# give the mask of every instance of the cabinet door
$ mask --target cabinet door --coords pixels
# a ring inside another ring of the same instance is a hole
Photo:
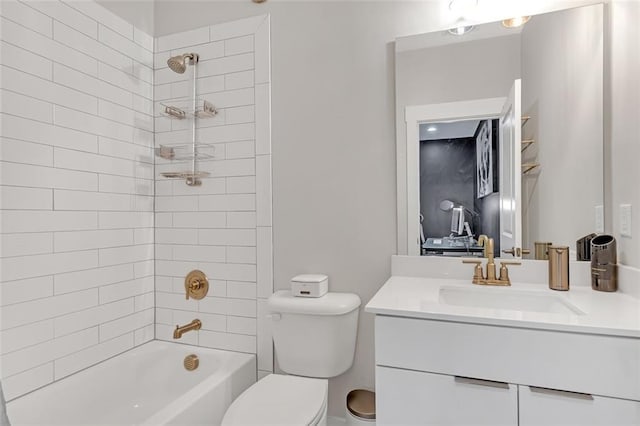
[[[640,402],[635,401],[589,395],[527,386],[519,386],[519,413],[521,426],[584,426],[588,425],[615,426],[635,426],[640,425]]]
[[[440,426],[451,425],[471,425],[475,426],[486,425],[496,426],[507,425],[517,425],[517,386],[505,383],[493,382],[379,366],[376,369],[376,397],[377,425],[382,426],[436,425]]]

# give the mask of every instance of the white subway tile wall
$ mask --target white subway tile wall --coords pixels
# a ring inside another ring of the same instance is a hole
[[[164,104],[188,100],[192,90],[193,67],[189,66],[184,74],[178,74],[167,68],[167,59],[172,56],[192,52],[199,54],[196,89],[199,97],[213,103],[219,111],[215,117],[197,120],[196,141],[215,146],[214,158],[199,162],[199,169],[211,173],[211,177],[203,178],[201,187],[190,187],[182,180],[166,180],[159,173],[188,170],[191,164],[156,158],[156,232],[155,237],[156,275],[156,339],[171,340],[175,324],[185,324],[198,317],[202,322],[202,330],[183,334],[182,342],[208,347],[258,354],[260,376],[273,371],[273,350],[269,321],[266,317],[266,299],[273,293],[272,254],[270,109],[269,20],[268,16],[259,16],[156,38],[154,59],[155,71],[154,85],[156,147],[191,144],[191,120],[174,120],[163,115]],[[210,293],[201,301],[185,298],[184,277],[193,269],[203,270],[210,280]]]
[[[2,0],[0,4],[0,115],[1,119],[0,174],[1,269],[0,274],[0,372],[5,394],[10,400],[154,338],[154,183],[153,136],[153,38],[92,1],[80,2]],[[232,327],[241,335],[251,324],[235,322]],[[250,258],[250,254],[238,252],[231,257],[242,260]],[[247,113],[235,112],[236,120],[248,117]],[[237,275],[246,271],[228,271]]]
[[[259,377],[273,371],[273,350],[265,300],[273,291],[272,266],[269,17],[259,16],[154,39],[94,2],[57,1],[35,2],[8,0],[0,3],[0,143],[0,316],[0,372],[6,397],[12,399],[155,338],[170,340],[174,326],[199,318],[204,322],[201,331],[184,335],[183,343],[258,354]],[[183,76],[172,72],[165,66],[167,57],[190,51],[199,53],[197,92],[216,106],[219,114],[209,120],[198,120],[197,141],[211,145],[214,158],[201,163],[201,170],[212,173],[197,189],[159,176],[161,172],[188,168],[188,164],[154,159],[153,146],[187,144],[191,138],[189,120],[171,120],[161,115],[162,103],[191,95],[190,68]],[[183,277],[193,268],[205,271],[210,280],[210,293],[203,301],[185,300]]]

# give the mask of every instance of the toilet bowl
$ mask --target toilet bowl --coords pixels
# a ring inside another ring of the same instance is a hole
[[[327,378],[335,377],[350,369],[354,358],[360,300],[356,294],[330,292],[321,297],[313,298],[296,297],[289,291],[278,291],[269,298],[267,304],[271,313],[274,348],[281,370],[292,375],[276,374],[268,375],[246,390],[231,404],[223,419],[221,426],[325,426],[327,415],[328,383]]]
[[[231,404],[222,421],[222,426],[322,426],[326,425],[328,384],[327,379],[319,379],[275,374],[271,374],[259,381],[242,394]]]

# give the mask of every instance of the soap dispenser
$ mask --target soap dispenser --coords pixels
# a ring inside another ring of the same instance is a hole
[[[549,246],[548,249],[549,275],[549,288],[553,290],[564,291],[569,291],[569,246]]]

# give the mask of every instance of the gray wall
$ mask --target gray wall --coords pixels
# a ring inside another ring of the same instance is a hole
[[[523,153],[522,163],[538,162],[541,168],[522,176],[523,221],[523,247],[532,249],[534,241],[551,241],[555,244],[568,245],[575,251],[575,240],[595,231],[595,206],[603,204],[603,72],[602,5],[540,15],[531,20],[522,30],[522,113],[532,117],[522,128],[522,139],[534,139],[535,143]],[[550,214],[549,206],[554,213]]]
[[[441,201],[448,199],[472,209],[475,203],[476,145],[475,137],[443,140],[420,141],[420,206],[424,219],[422,223],[425,237],[445,237],[451,233],[451,224],[452,212],[442,211],[439,207]],[[474,233],[479,234],[479,229],[471,223],[471,217],[468,218]]]
[[[607,211],[611,218],[613,235],[618,239],[619,262],[640,269],[640,190],[637,185],[640,180],[640,168],[637,163],[640,156],[640,81],[638,77],[640,70],[640,3],[631,1],[614,1],[611,7],[608,24],[611,30],[610,45],[610,56],[605,60],[606,70],[605,88],[610,90],[606,103],[605,138],[607,145],[605,172],[606,181],[605,192],[611,196]],[[619,204],[632,204],[633,208],[632,228],[633,238],[620,236]]]

